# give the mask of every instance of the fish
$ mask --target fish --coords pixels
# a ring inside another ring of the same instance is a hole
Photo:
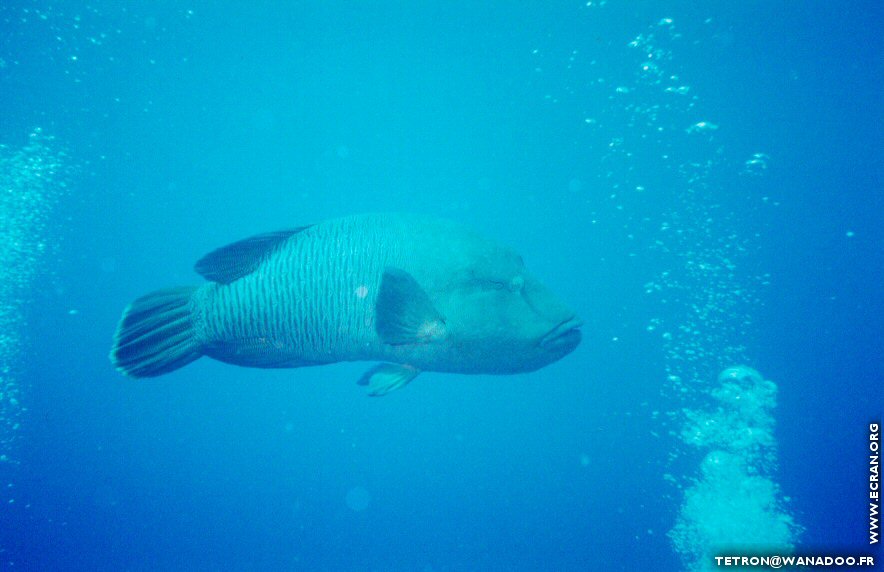
[[[380,396],[405,386],[424,371],[466,374],[512,374],[535,371],[566,356],[580,345],[582,322],[574,311],[527,271],[519,253],[459,223],[426,215],[383,213],[353,215],[244,239],[208,253],[195,264],[195,271],[208,281],[200,285],[161,289],[137,299],[124,310],[113,339],[110,360],[117,370],[133,378],[155,377],[172,372],[204,356],[238,366],[261,368],[294,368],[348,361],[380,361],[358,380],[370,396]]]

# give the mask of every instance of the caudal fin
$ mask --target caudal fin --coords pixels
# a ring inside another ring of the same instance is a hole
[[[127,375],[134,377],[154,377],[173,371],[199,358],[202,354],[201,345],[196,337],[192,317],[192,297],[198,287],[180,287],[156,291],[140,298],[126,308],[117,329],[110,358],[116,368]]]

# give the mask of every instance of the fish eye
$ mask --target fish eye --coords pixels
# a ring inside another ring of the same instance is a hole
[[[501,290],[505,288],[506,284],[503,282],[496,281],[492,281],[491,284],[493,288],[497,290]]]

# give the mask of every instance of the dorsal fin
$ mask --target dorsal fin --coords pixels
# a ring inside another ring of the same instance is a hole
[[[202,257],[195,265],[194,270],[208,280],[224,284],[230,283],[253,272],[270,253],[286,240],[295,234],[310,227],[306,226],[289,230],[267,233],[241,240],[215,250]]]

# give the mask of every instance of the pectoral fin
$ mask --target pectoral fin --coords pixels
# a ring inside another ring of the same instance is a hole
[[[388,267],[384,271],[376,303],[376,315],[375,328],[378,335],[385,344],[398,345],[427,343],[442,339],[445,334],[445,320],[435,308],[428,295],[411,274],[398,268]]]
[[[409,365],[384,363],[376,366],[368,371],[359,379],[358,384],[364,386],[368,386],[368,396],[381,396],[400,388],[406,385],[421,373],[421,370]]]

